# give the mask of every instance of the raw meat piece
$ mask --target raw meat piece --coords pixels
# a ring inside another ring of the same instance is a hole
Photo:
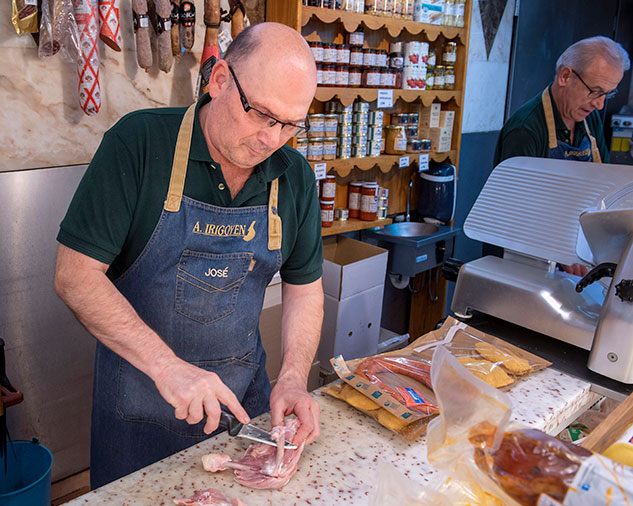
[[[221,454],[209,454],[202,457],[202,462],[204,470],[210,472],[214,472],[226,470],[227,468],[225,465],[226,463],[231,461],[231,457],[227,455]]]
[[[191,497],[178,499],[174,499],[174,504],[181,506],[246,506],[245,503],[238,498],[230,500],[219,490],[211,488],[201,491],[196,491]]]
[[[262,443],[251,445],[242,458],[237,461],[226,461],[226,455],[212,454],[203,457],[203,467],[206,459],[208,467],[216,466],[216,470],[230,468],[234,470],[236,481],[242,485],[260,489],[279,489],[286,485],[297,470],[297,464],[304,447],[303,443],[295,450],[286,450],[283,444],[284,440],[291,441],[299,427],[300,423],[296,417],[287,421],[285,426],[275,426],[271,432],[271,437],[279,443],[276,447]]]

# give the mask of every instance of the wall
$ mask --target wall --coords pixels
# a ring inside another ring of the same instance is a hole
[[[92,117],[86,116],[80,108],[77,95],[78,81],[76,64],[64,61],[60,53],[50,58],[39,59],[34,39],[28,34],[18,37],[11,23],[11,1],[0,2],[0,57],[4,63],[0,66],[0,133],[3,141],[0,145],[0,171],[88,163],[96,149],[104,132],[125,114],[136,109],[166,106],[185,106],[193,101],[201,51],[204,37],[203,1],[197,0],[197,15],[196,38],[192,53],[184,53],[167,75],[159,70],[156,62],[148,73],[137,67],[130,1],[121,2],[120,19],[123,51],[118,54],[99,41],[102,105],[99,113]],[[252,23],[263,21],[264,0],[244,1]]]

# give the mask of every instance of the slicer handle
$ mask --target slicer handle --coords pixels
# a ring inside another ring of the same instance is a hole
[[[577,283],[576,288],[577,293],[581,293],[585,287],[599,280],[604,277],[613,277],[617,266],[617,264],[613,263],[601,263],[595,267],[590,271]]]
[[[223,408],[220,416],[219,427],[226,429],[230,436],[236,436],[240,431],[243,425],[233,414],[227,411]]]

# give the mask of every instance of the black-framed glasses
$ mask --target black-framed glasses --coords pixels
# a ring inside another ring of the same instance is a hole
[[[254,114],[249,115],[253,122],[257,124],[262,128],[268,127],[271,128],[278,124],[282,125],[281,132],[292,137],[308,131],[310,127],[309,121],[307,116],[303,125],[288,122],[284,122],[251,106],[246,97],[232,68],[228,65],[229,71],[230,71],[236,85],[244,111],[248,114],[251,110]]]
[[[606,92],[593,89],[587,85],[580,75],[573,69],[571,69],[574,74],[582,83],[586,87],[589,92],[588,97],[593,99],[600,98],[604,96],[607,100],[613,97],[617,94],[618,90],[617,88],[611,91]]]

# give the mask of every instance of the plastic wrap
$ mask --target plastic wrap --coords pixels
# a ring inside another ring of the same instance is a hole
[[[441,415],[428,425],[428,459],[435,467],[458,480],[474,482],[501,500],[504,505],[523,505],[552,504],[551,499],[569,506],[596,504],[624,505],[633,502],[633,469],[624,467],[575,445],[555,438],[535,429],[509,426],[512,406],[507,395],[475,377],[441,345],[434,353],[431,374]]]
[[[72,62],[76,62],[79,56],[79,36],[74,15],[74,10],[72,0],[43,0],[41,4],[40,37],[39,41],[38,56],[43,58],[52,56],[61,50],[61,53],[66,61]]]

